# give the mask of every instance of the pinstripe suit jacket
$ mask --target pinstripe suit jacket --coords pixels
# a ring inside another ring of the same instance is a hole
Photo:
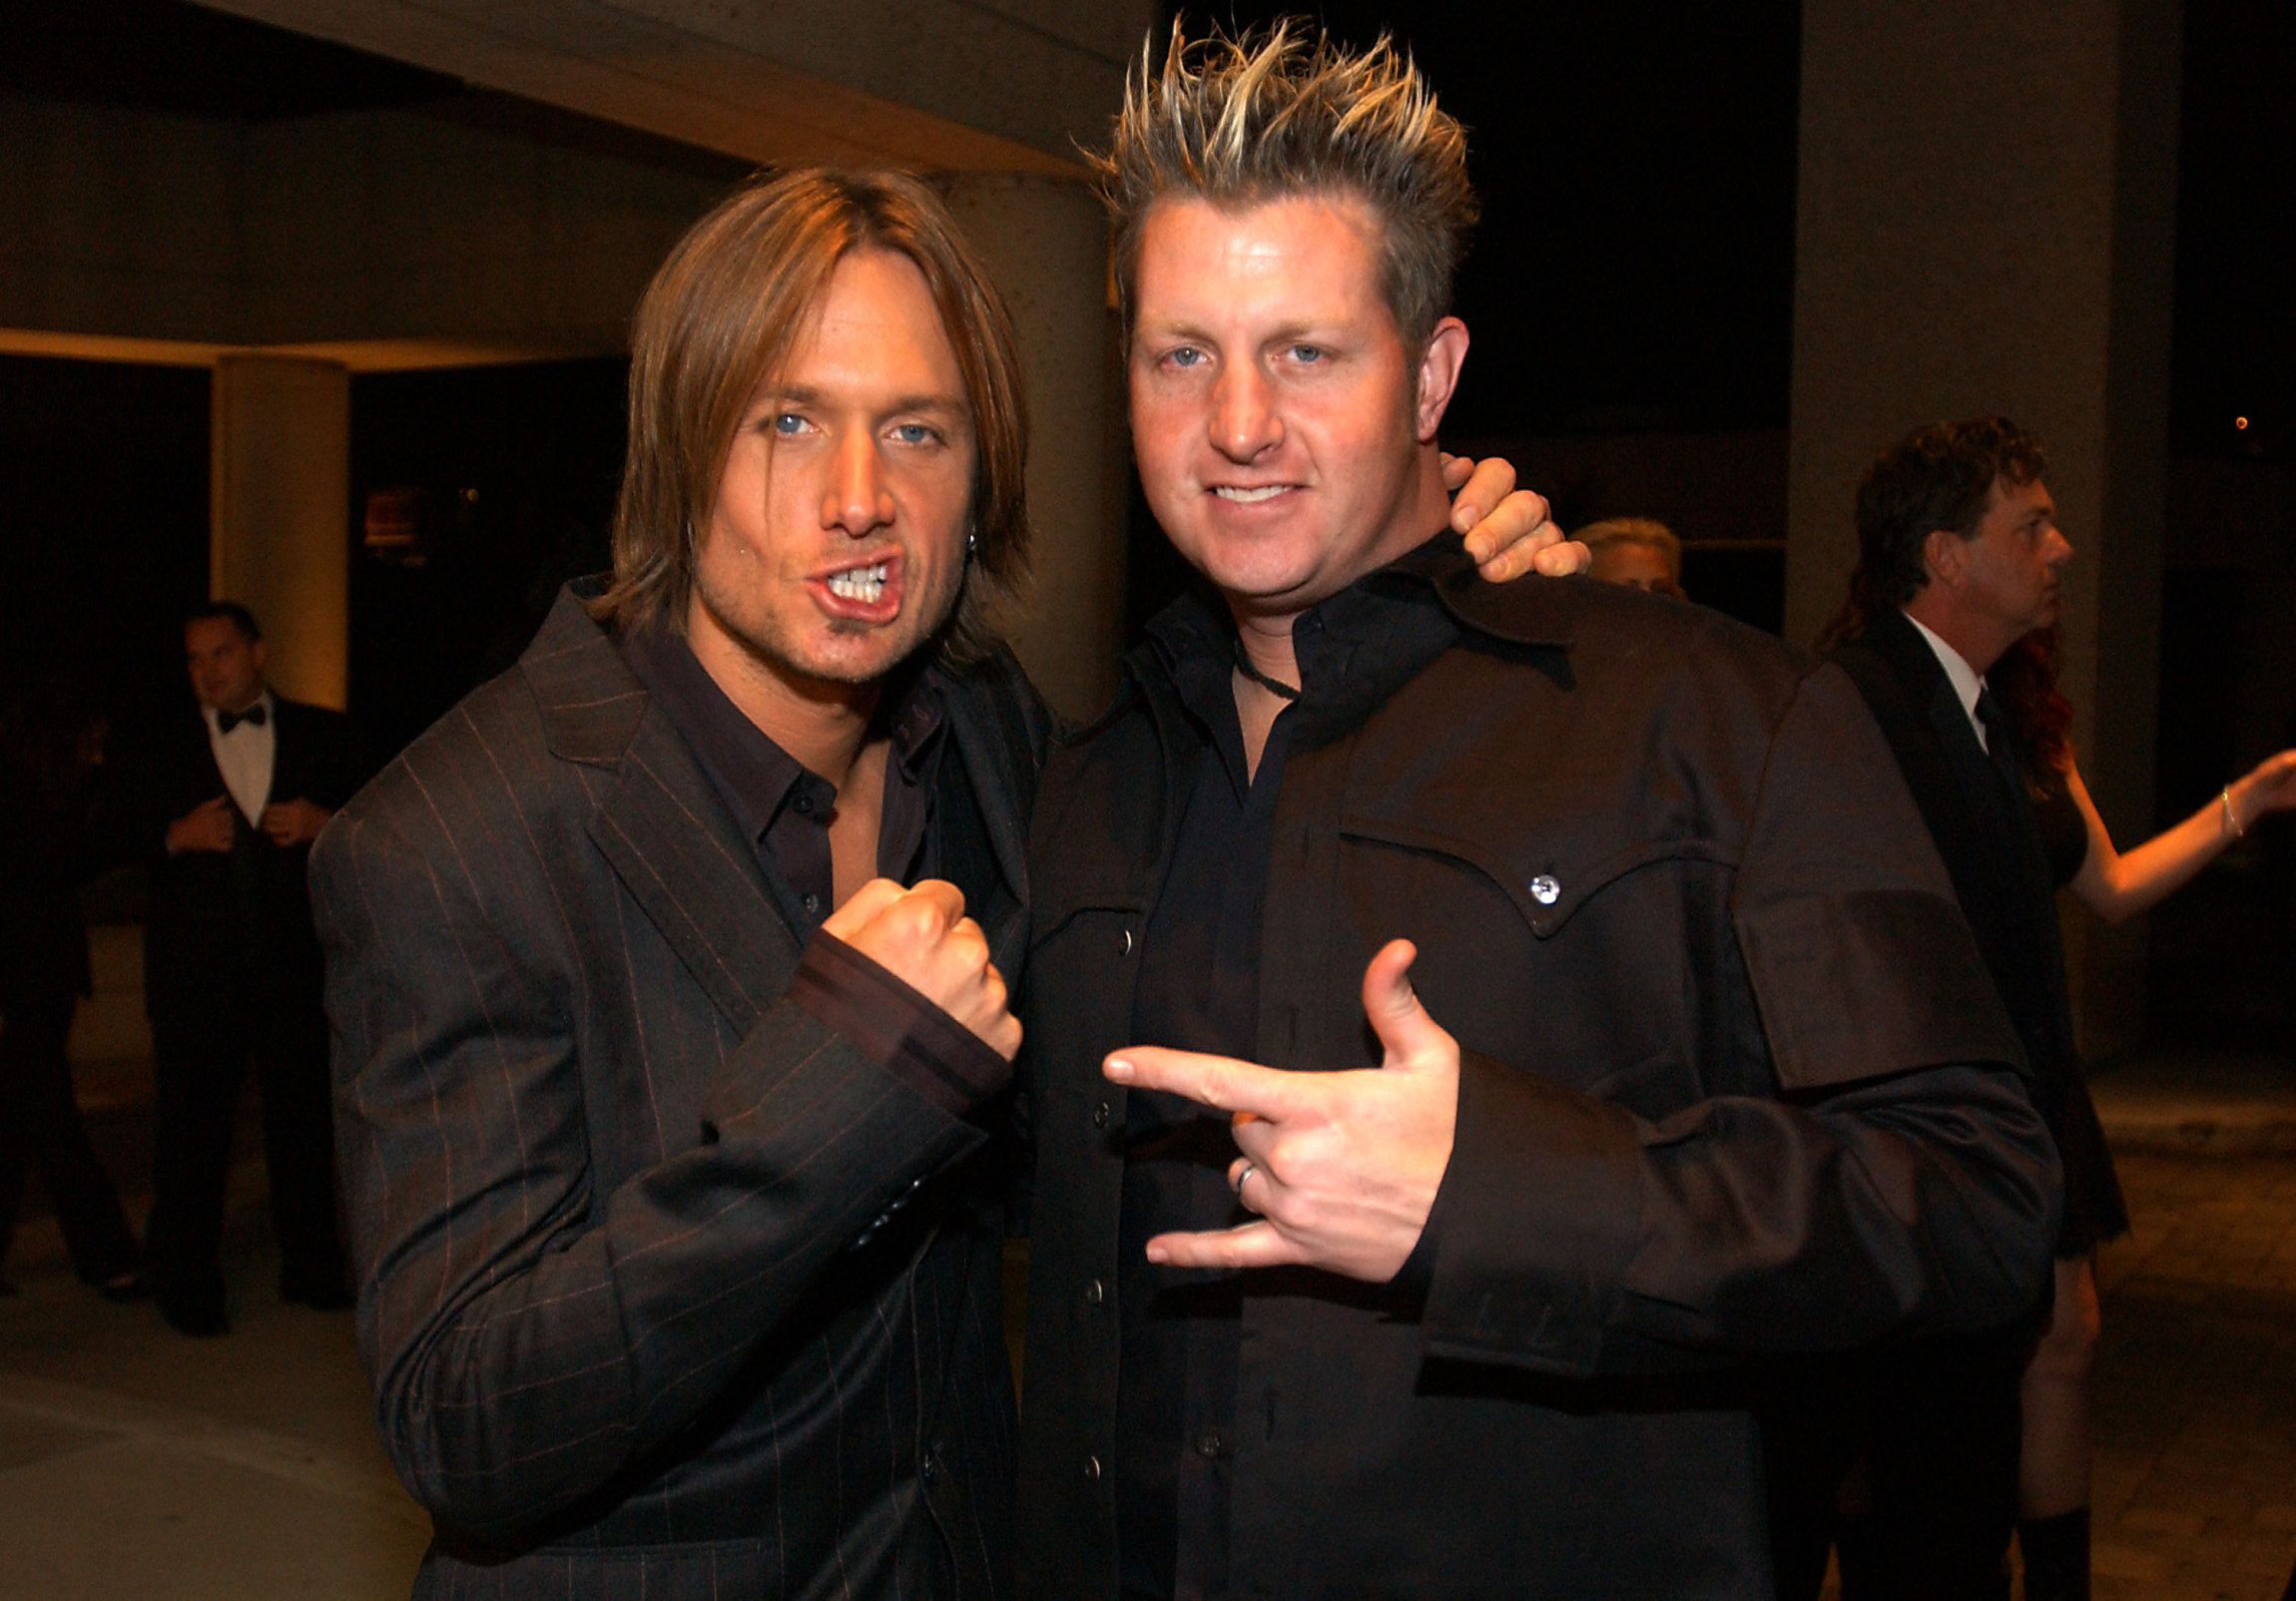
[[[935,1596],[1003,1593],[1011,1472],[1011,1399],[999,1315],[999,1153],[981,1128],[944,1114],[786,998],[800,946],[773,906],[758,863],[681,737],[569,590],[517,667],[467,698],[339,813],[312,854],[313,899],[327,958],[338,1133],[360,1279],[358,1329],[385,1448],[437,1525],[417,1596]],[[943,676],[952,749],[939,766],[944,784],[969,784],[994,863],[968,897],[1003,971],[1015,972],[1026,934],[1017,728],[1040,755],[1043,716],[1007,657],[977,673]]]

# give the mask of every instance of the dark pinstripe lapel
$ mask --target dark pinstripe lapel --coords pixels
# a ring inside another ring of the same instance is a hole
[[[588,617],[570,585],[521,663],[539,701],[551,753],[561,759],[615,770],[613,785],[589,824],[590,835],[628,891],[738,1033],[747,1033],[761,1012],[784,992],[799,955],[794,936],[770,900],[752,844],[741,837],[683,739],[652,702],[609,639]]]
[[[753,845],[738,834],[709,781],[666,716],[650,707],[619,764],[617,783],[591,821],[589,831],[631,894],[737,1031],[746,1034],[764,1009],[785,991],[800,954],[797,943],[768,896]]]

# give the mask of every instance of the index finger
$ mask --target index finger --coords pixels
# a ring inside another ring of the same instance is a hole
[[[1136,1088],[1173,1093],[1219,1111],[1246,1113],[1278,1123],[1293,1115],[1300,1103],[1300,1083],[1297,1075],[1222,1056],[1156,1047],[1126,1047],[1104,1059],[1104,1074],[1110,1081]]]

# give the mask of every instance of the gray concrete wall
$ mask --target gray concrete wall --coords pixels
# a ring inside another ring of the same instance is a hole
[[[333,41],[590,116],[765,162],[889,162],[940,169],[1076,175],[1076,143],[1102,139],[1126,67],[1157,10],[1144,0],[845,0],[827,5],[786,0],[559,0],[552,5],[506,7],[489,0],[204,0],[213,8]]]
[[[1109,385],[1115,354],[1106,303],[1108,233],[1104,210],[1083,185],[1070,181],[1013,175],[967,175],[949,186],[947,199],[1012,313],[1030,407],[1031,439],[1027,481],[1032,527],[1032,582],[1013,608],[1006,635],[1042,692],[1066,715],[1082,720],[1097,713],[1114,692],[1125,597],[1126,549],[1119,513],[1111,515],[1111,484],[1122,485],[1124,441],[1117,432]]]

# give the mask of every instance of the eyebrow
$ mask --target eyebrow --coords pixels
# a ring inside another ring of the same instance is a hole
[[[925,393],[896,396],[885,410],[889,412],[938,412],[961,416],[970,416],[970,406],[962,397]],[[825,400],[822,391],[806,386],[788,386],[768,389],[764,397],[771,403],[790,402],[802,405],[819,405]]]

